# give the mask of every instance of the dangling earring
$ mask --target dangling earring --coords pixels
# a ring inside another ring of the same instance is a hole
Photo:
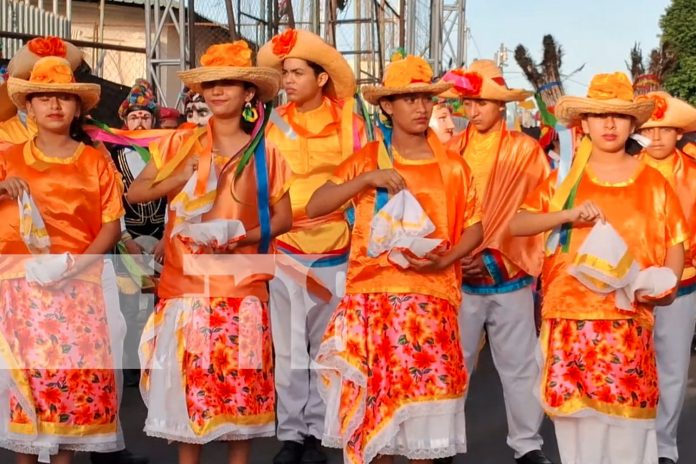
[[[242,114],[242,118],[249,123],[253,123],[257,121],[259,117],[257,110],[252,106],[250,102],[246,102]]]

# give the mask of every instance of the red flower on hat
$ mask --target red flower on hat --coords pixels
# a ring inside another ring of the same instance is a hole
[[[46,37],[38,37],[31,40],[27,43],[27,46],[30,51],[36,55],[43,57],[50,56],[56,56],[65,58],[67,54],[67,48],[63,40],[54,36],[48,36]]]
[[[295,45],[297,40],[297,31],[293,29],[289,29],[278,35],[272,38],[272,52],[277,56],[282,58],[288,55]]]
[[[642,95],[636,98],[636,101],[652,100],[655,104],[655,106],[651,118],[652,121],[660,121],[664,119],[668,106],[667,100],[660,95],[654,94],[650,94],[648,95]]]
[[[453,89],[462,97],[477,97],[480,95],[483,84],[483,78],[478,72],[466,72],[460,69],[455,69],[445,74],[443,81],[453,84]]]

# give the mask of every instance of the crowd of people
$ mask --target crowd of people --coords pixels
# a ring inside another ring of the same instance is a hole
[[[479,353],[487,342],[502,384],[511,453],[518,464],[550,464],[539,430],[545,416],[552,418],[562,464],[673,464],[678,462],[677,429],[684,401],[696,314],[696,262],[691,246],[696,228],[696,162],[676,146],[684,133],[696,130],[696,108],[662,91],[637,96],[625,73],[596,74],[584,97],[564,96],[552,110],[559,121],[553,157],[537,140],[505,124],[508,103],[526,101],[532,92],[508,87],[500,67],[486,59],[436,77],[425,59],[404,53],[391,59],[379,84],[358,87],[353,71],[340,52],[309,31],[288,29],[254,52],[244,40],[210,46],[196,68],[178,72],[186,91],[181,112],[159,106],[151,85],[139,79],[117,111],[124,126],[112,129],[88,117],[100,98],[100,85],[76,82],[74,71],[83,60],[80,49],[54,36],[30,40],[11,60],[0,93],[0,360],[0,447],[16,452],[17,463],[71,463],[77,451],[91,452],[92,463],[147,463],[126,450],[118,416],[123,385],[138,386],[148,411],[143,433],[177,444],[180,464],[200,464],[204,444],[226,441],[229,464],[249,464],[253,438],[275,436],[283,444],[273,464],[326,464],[325,446],[342,449],[345,464],[392,464],[398,455],[415,464],[446,464],[467,451],[465,403]],[[453,120],[453,104],[463,110],[465,126]],[[627,148],[634,138],[643,145],[637,154]],[[273,108],[281,93],[286,103]]]

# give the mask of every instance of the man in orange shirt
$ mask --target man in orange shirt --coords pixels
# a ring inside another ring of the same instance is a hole
[[[340,53],[317,36],[307,31],[290,29],[275,37],[258,51],[259,66],[270,66],[282,71],[284,89],[290,103],[278,108],[267,129],[267,137],[280,151],[291,167],[294,176],[290,190],[293,212],[293,230],[276,239],[276,249],[306,266],[306,270],[330,292],[330,301],[315,303],[305,299],[305,286],[302,282],[286,284],[288,279],[277,278],[270,283],[272,332],[275,350],[277,405],[277,437],[285,444],[274,460],[275,464],[322,463],[327,459],[318,446],[324,430],[325,406],[317,390],[318,375],[309,365],[317,353],[329,320],[343,293],[346,266],[350,242],[350,229],[342,209],[317,219],[308,219],[305,208],[313,193],[326,182],[338,165],[361,147],[365,139],[363,121],[353,114],[353,97],[356,84],[351,68]]]
[[[455,70],[447,74],[443,80],[451,82],[463,101],[469,124],[466,130],[451,141],[450,148],[460,153],[471,168],[479,197],[482,203],[484,241],[473,254],[463,261],[463,289],[465,293],[459,314],[462,344],[469,371],[474,371],[484,327],[487,333],[495,364],[503,385],[508,424],[508,444],[515,452],[518,464],[550,464],[541,450],[542,441],[539,430],[543,417],[543,412],[533,393],[539,370],[535,357],[536,340],[532,283],[540,271],[543,254],[542,241],[537,237],[511,237],[508,230],[508,223],[529,193],[548,176],[549,169],[544,152],[535,140],[521,133],[507,129],[504,119],[506,102],[523,100],[529,96],[528,92],[508,88],[500,70],[491,60],[477,60],[466,70]]]
[[[677,429],[686,391],[690,358],[690,348],[696,320],[696,269],[691,259],[686,259],[677,299],[671,305],[655,310],[654,335],[660,394],[656,424],[659,464],[674,464],[678,461]],[[682,133],[696,129],[696,108],[664,92],[653,92],[639,98],[655,101],[655,109],[650,120],[641,126],[639,133],[653,141],[640,156],[645,163],[661,172],[676,191],[687,220],[694,224],[693,210],[696,205],[696,162],[675,147]],[[694,230],[691,226],[690,239],[693,256]]]

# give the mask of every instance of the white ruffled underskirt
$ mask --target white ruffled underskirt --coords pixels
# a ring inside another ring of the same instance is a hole
[[[409,459],[438,459],[466,453],[467,449],[466,442],[465,398],[463,394],[460,398],[418,402],[414,397],[414,402],[404,405],[396,411],[388,424],[380,424],[381,429],[365,447],[363,457],[364,463],[369,463],[379,455],[405,456]],[[358,399],[359,403],[356,414],[347,426],[345,435],[340,433],[341,425],[339,421],[341,394],[343,382],[351,382],[364,388],[368,384],[364,374],[333,353],[340,352],[341,344],[335,338],[324,341],[317,357],[323,369],[321,373],[325,382],[320,382],[319,391],[327,406],[325,420],[325,431],[321,442],[324,446],[346,450],[348,440],[362,424],[365,412],[365,395]],[[350,462],[344,451],[345,463]]]
[[[190,321],[191,306],[186,298],[169,299],[162,324],[152,332],[144,331],[141,341],[140,357],[141,365],[150,368],[150,382],[148,390],[141,383],[141,395],[148,409],[148,413],[144,430],[148,436],[165,439],[171,442],[177,442],[202,445],[214,441],[236,441],[275,436],[275,422],[255,425],[242,425],[231,423],[224,423],[203,434],[198,434],[192,429],[188,412],[184,380],[178,353],[177,332],[184,329],[183,321]],[[154,359],[146,359],[143,346],[156,338]]]
[[[48,462],[48,457],[56,454],[61,450],[66,450],[86,452],[98,452],[103,453],[119,451],[123,449],[122,441],[118,439],[117,434],[100,435],[85,437],[45,436],[39,435],[30,439],[24,439],[19,436],[12,438],[12,433],[10,436],[0,439],[0,447],[21,454],[36,455],[40,457],[40,462]]]

